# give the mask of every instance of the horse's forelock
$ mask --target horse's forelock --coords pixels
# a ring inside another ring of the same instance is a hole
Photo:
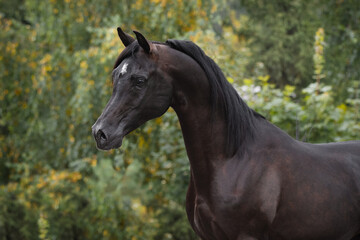
[[[137,41],[134,41],[121,52],[116,61],[113,67],[113,69],[115,69],[120,65],[123,60],[134,55],[138,50],[139,48],[139,43],[138,45]]]

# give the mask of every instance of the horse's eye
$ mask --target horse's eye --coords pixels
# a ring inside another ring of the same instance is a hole
[[[143,87],[144,83],[145,85],[146,79],[143,77],[136,77],[134,80],[136,87],[140,88]]]

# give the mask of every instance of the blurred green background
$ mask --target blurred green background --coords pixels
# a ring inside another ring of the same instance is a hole
[[[138,30],[150,39],[161,41],[171,38],[192,40],[220,65],[228,79],[250,106],[297,139],[310,142],[326,142],[360,139],[360,2],[356,0],[187,0],[76,0],[0,0],[0,90],[0,240],[45,239],[197,239],[187,221],[185,210],[185,198],[189,175],[189,166],[176,114],[170,109],[163,117],[150,121],[139,129],[127,136],[121,149],[104,152],[97,150],[91,135],[91,127],[109,99],[112,89],[110,76],[114,62],[123,48],[115,29],[119,25],[126,31]]]

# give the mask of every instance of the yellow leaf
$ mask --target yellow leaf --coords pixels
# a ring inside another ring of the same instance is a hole
[[[139,148],[142,149],[144,145],[145,141],[143,137],[141,136],[139,139]]]
[[[156,124],[160,125],[162,123],[162,119],[160,116],[158,119],[157,117],[155,121],[156,123]]]
[[[243,81],[246,86],[250,86],[253,85],[253,80],[251,79],[244,79]]]
[[[227,81],[232,84],[234,83],[234,79],[230,77],[227,77]]]
[[[339,105],[337,108],[340,109],[345,112],[347,110],[347,106],[344,104]]]
[[[258,79],[263,82],[267,82],[269,80],[270,76],[268,75],[264,76],[259,76]]]

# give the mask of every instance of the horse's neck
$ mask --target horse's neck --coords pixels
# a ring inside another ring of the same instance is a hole
[[[203,108],[202,109],[193,107],[186,112],[180,112],[176,110],[180,122],[184,140],[194,179],[196,185],[207,186],[211,179],[214,167],[216,167],[218,161],[222,161],[225,155],[224,150],[225,149],[224,122],[218,118],[212,119],[211,113]]]
[[[207,79],[195,74],[194,76],[198,76],[196,86],[186,86],[186,82],[182,81],[182,86],[175,87],[174,102],[173,107],[177,114],[180,122],[184,140],[192,171],[195,186],[208,186],[213,176],[214,168],[216,168],[218,162],[224,160],[225,156],[225,122],[224,117],[219,114],[213,114],[211,111],[210,100]],[[206,187],[201,189],[206,191]]]
[[[210,86],[206,75],[202,68],[190,57],[177,51],[168,50],[173,52],[167,55],[168,59],[162,66],[168,65],[168,73],[172,76],[173,82],[173,101],[171,105],[177,114],[181,125],[184,140],[192,171],[192,174],[195,186],[209,186],[210,183],[217,166],[226,159],[226,130],[225,117],[222,113],[212,112],[210,97]],[[167,64],[170,62],[174,62],[174,64]]]

